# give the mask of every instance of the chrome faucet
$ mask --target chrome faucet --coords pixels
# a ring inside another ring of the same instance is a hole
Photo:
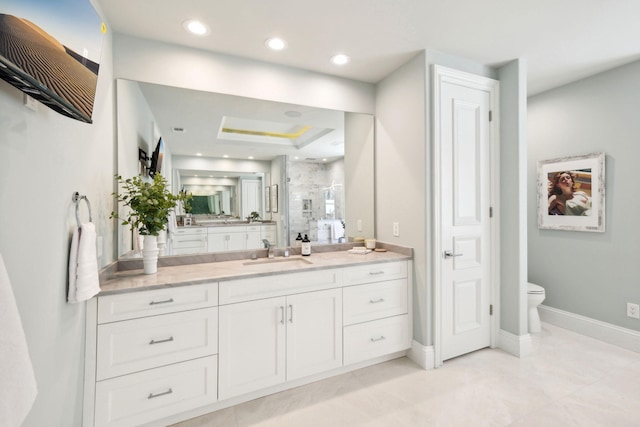
[[[274,257],[274,252],[273,247],[267,239],[262,239],[263,243],[268,250],[268,257],[269,259],[273,259]]]

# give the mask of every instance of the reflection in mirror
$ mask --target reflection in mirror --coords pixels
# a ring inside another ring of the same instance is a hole
[[[316,244],[338,242],[357,235],[373,236],[373,179],[362,173],[361,162],[373,162],[373,119],[370,115],[356,114],[124,80],[117,80],[118,173],[124,177],[135,175],[141,170],[136,158],[139,148],[150,153],[154,141],[162,136],[165,146],[163,173],[175,194],[182,190],[193,195],[189,217],[192,224],[205,227],[180,227],[187,213],[180,205],[177,210],[177,231],[188,234],[199,228],[207,228],[198,234],[202,240],[187,248],[173,229],[168,234],[164,255],[262,248],[262,238],[277,246],[293,246],[298,233],[305,234]],[[357,155],[345,156],[345,116],[364,117],[364,129],[358,132],[346,132],[357,137],[347,143]],[[118,238],[119,257],[136,251],[136,236],[124,227],[120,227]],[[346,210],[350,203],[345,194],[359,194],[352,210]],[[365,224],[364,234],[348,219],[356,217]],[[262,221],[249,224],[247,218],[255,212]],[[357,183],[358,188],[349,190],[349,182]]]

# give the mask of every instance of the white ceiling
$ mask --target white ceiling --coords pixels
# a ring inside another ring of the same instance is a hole
[[[488,65],[498,65],[519,57],[527,59],[529,94],[534,94],[635,60],[640,59],[640,1],[634,0],[247,0],[98,0],[112,30],[120,33],[306,69],[372,83],[379,81],[423,49],[431,49]],[[187,34],[182,27],[183,20],[198,18],[212,28],[209,35],[199,38]],[[264,45],[266,38],[278,36],[288,40],[288,49],[280,52],[269,51]],[[328,62],[329,56],[342,51],[352,57],[351,64],[338,68]]]
[[[172,155],[194,156],[199,153],[206,157],[220,158],[226,155],[233,159],[246,159],[250,156],[257,160],[270,160],[279,155],[297,156],[302,161],[310,159],[319,162],[329,162],[344,156],[344,112],[322,109],[193,90],[139,82],[139,86],[152,111],[160,132]],[[300,148],[295,147],[287,140],[271,137],[246,137],[220,136],[220,131],[225,122],[225,118],[234,118],[242,129],[251,129],[252,121],[268,122],[267,126],[259,129],[281,131],[282,127],[277,123],[286,123],[288,128],[297,128],[301,125],[311,126],[310,130],[297,140],[292,141],[300,144]],[[300,117],[288,117],[287,113],[296,111]],[[321,137],[314,134],[320,131],[326,131]],[[176,132],[173,128],[182,128],[182,132]]]
[[[640,0],[179,0],[99,0],[107,22],[114,32],[284,65],[372,83],[378,82],[424,49],[435,50],[489,66],[497,66],[517,58],[524,58],[528,65],[528,94],[534,94],[640,59]],[[223,116],[279,121],[285,111],[296,106],[276,106],[269,114],[267,105],[243,105],[235,104],[216,109],[215,105],[227,105],[212,95],[194,91],[166,92],[150,86],[144,89],[162,133],[174,154],[194,155],[196,151],[213,158],[228,154],[233,158],[245,158],[249,155],[266,160],[280,154],[296,154],[288,150],[271,151],[256,144],[237,144],[212,138],[218,133]],[[298,152],[301,157],[335,156],[341,137],[338,131]],[[212,29],[204,38],[190,35],[183,28],[183,21],[198,18]],[[286,51],[274,52],[265,47],[265,40],[276,35],[289,42]],[[347,53],[353,59],[346,66],[338,67],[328,61],[336,53]],[[185,127],[187,133],[180,135],[171,132],[171,127]],[[310,108],[301,124],[314,114]],[[204,95],[210,108],[203,108]]]

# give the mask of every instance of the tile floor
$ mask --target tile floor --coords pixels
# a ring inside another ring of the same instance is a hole
[[[508,426],[580,426],[640,426],[640,354],[598,341],[543,322],[543,332],[532,336],[534,350],[532,356],[517,358],[497,349],[485,349],[448,361],[439,369],[424,371],[405,357],[255,400],[177,424],[173,427],[276,427],[339,427]]]

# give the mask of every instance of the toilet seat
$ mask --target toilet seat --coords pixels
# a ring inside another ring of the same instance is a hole
[[[528,288],[527,293],[530,294],[544,294],[545,292],[544,288],[538,285],[530,283],[528,283]]]

